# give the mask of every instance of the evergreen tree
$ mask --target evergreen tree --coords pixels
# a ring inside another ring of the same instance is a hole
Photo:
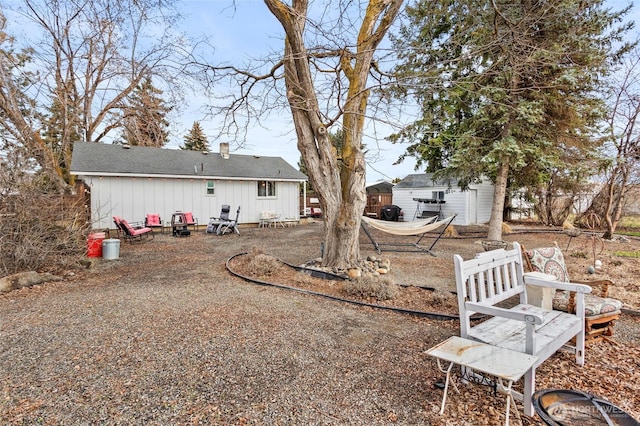
[[[124,109],[125,113],[123,118],[124,128],[122,137],[125,142],[131,145],[147,146],[154,147],[163,147],[168,141],[169,129],[169,123],[165,116],[173,109],[165,103],[161,96],[163,91],[153,86],[151,77],[147,77],[139,84],[133,92],[129,100],[129,105]]]
[[[192,150],[196,151],[209,152],[209,148],[206,136],[199,122],[195,121],[192,127],[188,133],[184,137],[184,145],[179,148],[185,150]]]
[[[615,13],[604,8],[603,1],[555,0],[536,2],[529,0],[452,0],[436,2],[421,0],[407,10],[408,21],[393,42],[402,63],[397,70],[405,84],[396,92],[398,96],[414,95],[422,109],[422,117],[393,137],[392,141],[406,141],[410,143],[406,156],[414,156],[431,171],[443,168],[442,174],[458,177],[463,188],[482,176],[490,176],[495,183],[494,202],[489,228],[489,239],[501,239],[502,216],[508,183],[535,185],[546,181],[553,172],[565,175],[573,173],[566,165],[584,166],[594,150],[592,133],[603,112],[603,103],[595,94],[600,78],[607,73],[615,54],[611,45],[620,39],[628,27],[615,27],[629,9]]]

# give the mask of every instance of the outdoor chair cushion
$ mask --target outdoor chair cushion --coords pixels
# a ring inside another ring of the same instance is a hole
[[[148,227],[157,226],[161,226],[161,219],[159,214],[147,214],[146,217],[145,221],[145,225]]]
[[[152,231],[152,229],[147,227],[134,227],[130,224],[124,219],[120,218],[120,222],[127,230],[130,236],[135,236],[139,235]]]
[[[192,213],[190,212],[185,212],[184,214],[186,222],[189,225],[197,224],[197,219],[194,218]]]
[[[592,316],[618,311],[622,308],[623,304],[621,301],[614,299],[601,297],[589,294],[586,294],[584,298],[585,306],[585,316]],[[554,296],[552,304],[554,310],[568,311],[570,292],[566,291],[557,291]]]
[[[555,247],[549,247],[545,248],[539,248],[526,251],[534,270],[555,276],[556,279],[560,282],[570,282],[562,251]]]
[[[561,250],[556,247],[545,247],[525,251],[534,270],[555,276],[558,281],[563,282],[570,282],[563,255]],[[622,301],[606,297],[601,297],[591,293],[585,295],[585,316],[592,316],[619,311],[623,305]],[[552,302],[554,310],[568,311],[570,300],[570,291],[556,291]]]

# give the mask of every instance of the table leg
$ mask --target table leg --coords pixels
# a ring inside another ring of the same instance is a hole
[[[444,369],[441,365],[440,359],[437,359],[437,361],[438,367],[440,371],[446,373],[445,387],[444,388],[443,392],[443,396],[441,404],[441,408],[439,414],[442,415],[444,411],[447,396],[448,388],[450,381],[450,375],[452,367],[455,364],[452,362],[450,362],[448,368]],[[457,391],[457,386],[456,389]]]
[[[510,404],[513,400],[513,406],[517,417],[521,423],[521,419],[518,411],[517,406],[512,390],[513,381],[508,381],[508,385],[504,386],[501,377],[499,380],[500,386],[506,394],[506,415],[505,426],[509,426]]]

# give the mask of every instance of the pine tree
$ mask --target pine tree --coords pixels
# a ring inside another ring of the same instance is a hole
[[[163,147],[168,141],[168,134],[169,123],[166,118],[167,114],[174,108],[166,105],[165,101],[161,98],[163,91],[153,86],[152,79],[148,76],[141,84],[137,86],[129,100],[129,104],[125,109],[125,114],[123,119],[124,127],[122,137],[126,143],[132,145],[156,147]]]
[[[395,39],[395,45],[402,63],[397,70],[406,84],[397,92],[398,98],[413,94],[422,108],[422,117],[395,136],[393,140],[410,142],[406,156],[414,156],[430,170],[443,168],[447,174],[457,177],[463,187],[483,176],[490,176],[496,183],[488,239],[501,239],[502,212],[508,184],[532,186],[549,181],[552,174],[560,171],[560,175],[578,174],[594,151],[592,135],[603,111],[603,102],[595,95],[599,81],[609,70],[616,53],[611,43],[620,39],[626,28],[618,25],[625,11],[614,13],[604,8],[602,1],[584,2],[578,0],[541,2],[502,0],[455,0],[436,2],[424,0],[407,9],[408,22]],[[574,164],[577,169],[569,170],[567,164]]]
[[[209,148],[207,138],[199,122],[195,121],[192,127],[188,133],[184,137],[184,145],[179,148],[185,150],[192,150],[196,151],[209,152]]]

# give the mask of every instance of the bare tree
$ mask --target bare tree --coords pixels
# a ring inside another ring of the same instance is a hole
[[[40,43],[33,47],[37,61],[34,65],[40,72],[40,86],[33,89],[38,103],[33,106],[42,111],[55,104],[59,115],[62,119],[57,142],[58,160],[66,169],[70,162],[73,143],[78,134],[85,142],[98,142],[106,140],[122,123],[122,112],[126,100],[146,76],[153,76],[165,82],[166,87],[174,89],[180,87],[174,82],[181,71],[179,57],[187,44],[172,28],[181,15],[171,8],[171,1],[157,0],[55,0],[44,2],[33,0],[23,0],[24,7],[19,16],[36,24],[43,31]],[[31,126],[31,132],[37,133],[40,129]]]
[[[6,21],[4,16],[0,11],[0,130],[5,144],[12,143],[24,147],[42,168],[41,174],[47,177],[49,188],[58,192],[65,189],[66,185],[61,177],[57,163],[50,150],[47,149],[37,129],[40,125],[40,118],[35,109],[35,101],[27,94],[35,77],[33,73],[28,71],[27,65],[30,61],[32,52],[28,50],[16,51],[13,39],[4,32]],[[6,150],[8,146],[2,146],[0,149]]]
[[[267,72],[259,73],[231,66],[210,68],[216,78],[236,78],[241,92],[221,111],[226,114],[228,127],[238,126],[239,111],[259,114],[269,108],[264,103],[256,105],[250,102],[261,82],[272,82],[284,77],[285,93],[275,84],[262,86],[269,94],[277,94],[275,104],[285,96],[292,115],[297,138],[297,144],[312,185],[318,195],[324,216],[325,237],[322,265],[343,269],[359,266],[360,254],[358,240],[361,217],[366,202],[365,179],[366,167],[362,141],[366,113],[373,75],[377,70],[374,55],[397,15],[402,4],[402,0],[369,0],[365,10],[358,9],[350,2],[326,2],[323,10],[310,11],[310,3],[306,0],[293,0],[289,3],[278,0],[265,0],[265,4],[284,29],[284,56],[273,64]],[[345,139],[339,151],[332,144],[328,127],[340,122]]]
[[[606,182],[601,191],[595,197],[587,213],[594,213],[602,219],[605,230],[604,238],[611,239],[620,221],[626,197],[632,183],[637,184],[640,171],[640,51],[637,47],[626,58],[623,69],[611,79],[611,98],[610,112],[607,123],[608,140],[605,144],[607,161],[605,167]]]

